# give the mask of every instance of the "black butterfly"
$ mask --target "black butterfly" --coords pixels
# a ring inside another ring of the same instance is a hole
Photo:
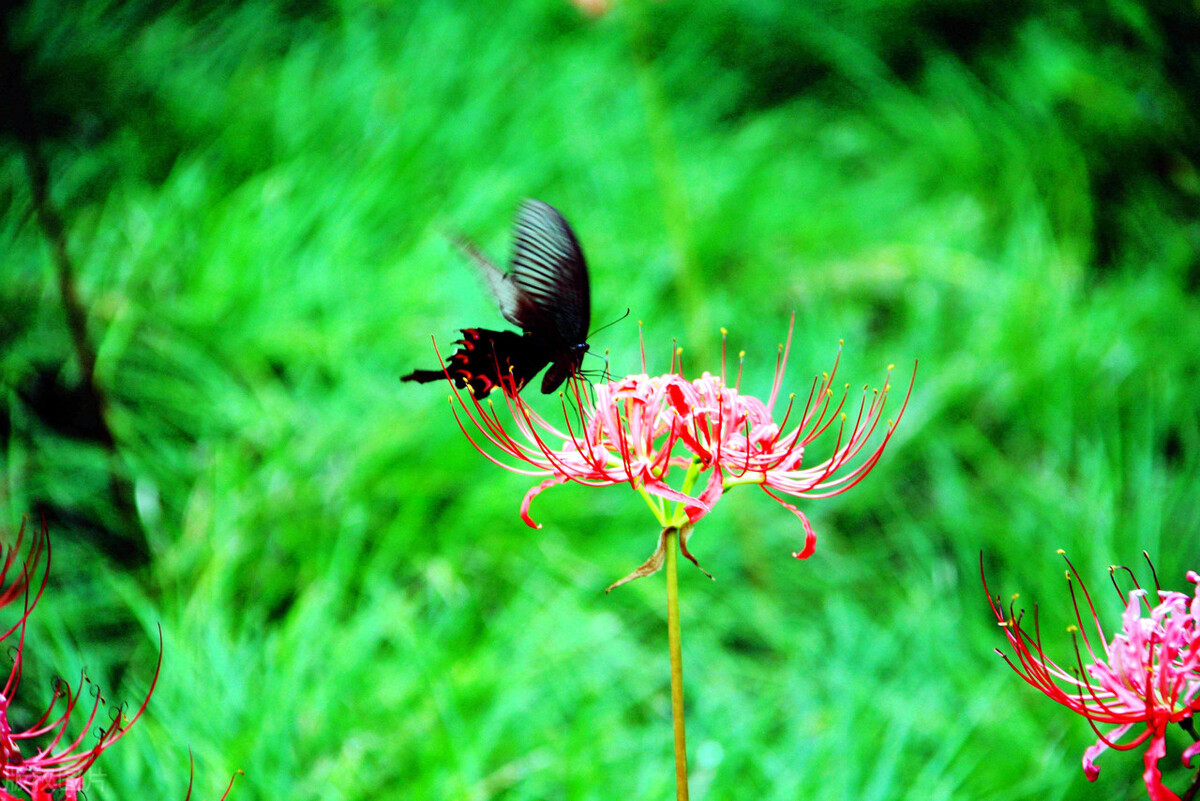
[[[522,328],[523,334],[477,328],[462,329],[463,339],[454,343],[460,346],[450,357],[445,370],[417,370],[401,378],[406,381],[428,382],[451,377],[459,388],[469,386],[475,397],[483,397],[502,382],[509,391],[518,392],[547,364],[551,365],[541,382],[542,393],[552,393],[569,377],[578,373],[588,345],[586,340],[590,317],[590,291],[586,265],[577,237],[561,214],[549,204],[533,199],[523,201],[515,221],[514,249],[509,273],[505,274],[465,239],[457,242],[481,273],[506,320]]]

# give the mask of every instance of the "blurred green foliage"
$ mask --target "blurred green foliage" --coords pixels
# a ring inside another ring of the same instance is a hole
[[[92,797],[183,797],[188,747],[197,754],[197,798],[217,798],[232,770],[244,769],[233,798],[665,799],[672,791],[664,596],[658,578],[601,593],[653,550],[657,531],[641,500],[625,489],[558,488],[535,501],[541,531],[524,528],[515,512],[528,481],[494,469],[461,438],[439,388],[399,385],[397,376],[431,362],[430,334],[446,342],[460,325],[500,325],[499,315],[443,235],[461,229],[503,259],[513,208],[526,195],[551,201],[573,222],[590,261],[596,325],[630,310],[645,323],[650,369],[665,369],[676,336],[690,370],[716,369],[719,325],[746,356],[745,387],[764,392],[791,312],[798,314],[789,384],[798,391],[830,364],[842,337],[845,380],[877,383],[886,364],[921,361],[910,409],[878,469],[849,495],[805,505],[821,540],[808,563],[787,557],[803,537],[794,517],[750,488],[731,493],[699,527],[692,548],[718,581],[684,573],[683,625],[694,799],[1026,799],[1143,797],[1139,758],[1109,753],[1098,785],[1087,785],[1078,764],[1090,728],[1023,685],[991,651],[1002,643],[978,582],[980,551],[995,591],[1039,602],[1049,651],[1070,658],[1061,548],[1101,587],[1110,563],[1137,564],[1145,548],[1172,589],[1200,562],[1200,402],[1200,17],[1193,3],[895,0],[854,4],[735,0],[623,4],[593,20],[566,2],[160,4],[27,0],[6,16],[6,83],[14,98],[0,145],[0,499],[9,532],[25,513],[46,513],[55,542],[54,583],[29,628],[30,677],[87,668],[112,698],[140,699],[164,628],[164,670],[146,718],[101,760]],[[67,326],[51,240],[35,209],[29,159],[42,160],[96,361],[93,394]],[[632,319],[592,339],[619,374],[640,364]],[[1163,765],[1177,790],[1186,782],[1177,731]]]

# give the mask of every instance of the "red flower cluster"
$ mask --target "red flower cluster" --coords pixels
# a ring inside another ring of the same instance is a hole
[[[25,526],[23,522],[16,543],[6,552],[0,571],[0,607],[5,607],[19,598],[24,600],[23,610],[17,621],[0,636],[0,644],[16,634],[12,668],[0,694],[0,780],[5,784],[0,790],[0,801],[18,801],[23,797],[13,794],[13,789],[22,790],[31,801],[48,801],[52,798],[76,801],[80,796],[85,774],[102,752],[127,732],[145,709],[158,677],[157,667],[146,698],[132,716],[126,716],[118,709],[89,744],[89,734],[100,716],[104,701],[96,690],[78,735],[73,738],[67,734],[67,728],[84,695],[85,678],[74,688],[62,680],[57,681],[49,704],[40,717],[25,729],[16,731],[9,721],[9,709],[20,683],[26,626],[29,616],[45,589],[49,573],[50,559],[49,539],[44,522],[41,532],[34,536],[17,574],[6,587],[10,572],[17,562],[25,536]],[[35,577],[43,560],[40,577]]]
[[[485,457],[510,471],[544,479],[526,494],[520,513],[527,525],[538,527],[529,516],[530,502],[544,489],[571,481],[594,487],[626,483],[643,495],[663,526],[693,524],[711,509],[726,489],[740,484],[755,485],[797,515],[805,531],[805,545],[794,556],[804,559],[813,553],[816,537],[802,512],[779,496],[824,499],[855,487],[877,463],[905,410],[912,383],[894,420],[881,424],[890,389],[890,368],[881,390],[864,389],[856,409],[849,401],[849,383],[836,395],[833,387],[838,363],[813,382],[802,410],[793,394],[779,423],[773,415],[784,377],[791,338],[790,328],[786,345],[781,345],[772,388],[766,401],[740,391],[740,370],[734,383],[727,383],[724,356],[719,377],[706,372],[697,379],[685,379],[673,352],[670,372],[653,377],[644,372],[594,386],[594,396],[579,379],[569,385],[574,404],[563,395],[563,423],[552,423],[533,410],[511,385],[502,383],[511,422],[502,421],[492,403],[455,390],[455,413],[463,432]],[[832,455],[818,463],[805,464],[806,447],[822,436],[833,436]],[[700,493],[691,492],[706,472],[707,478]],[[883,434],[872,448],[866,447],[878,429]],[[676,513],[668,514],[665,503],[678,503]],[[669,483],[673,469],[683,479]],[[483,441],[467,431],[477,429]]]

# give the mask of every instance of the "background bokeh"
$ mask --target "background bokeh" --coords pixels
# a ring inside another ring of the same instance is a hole
[[[25,0],[4,16],[6,112],[0,148],[0,531],[14,535],[23,514],[45,515],[55,544],[52,585],[28,629],[27,716],[48,697],[50,676],[87,671],[112,704],[145,694],[163,627],[163,672],[146,716],[92,771],[90,798],[183,798],[189,747],[196,756],[196,798],[216,798],[238,768],[234,799],[590,799],[674,797],[662,577],[602,593],[654,549],[656,524],[629,488],[557,488],[536,500],[537,532],[516,517],[527,480],[493,468],[458,433],[442,387],[400,384],[397,376],[432,363],[431,334],[447,342],[461,325],[502,325],[496,309],[444,235],[463,230],[502,261],[516,204],[533,196],[557,205],[577,229],[591,265],[594,325],[632,314],[591,340],[618,373],[638,368],[636,322],[644,320],[650,369],[665,369],[676,338],[692,371],[717,367],[721,325],[746,356],[744,386],[764,393],[792,311],[797,322],[788,386],[800,391],[846,341],[839,375],[877,385],[887,364],[921,362],[909,410],[878,469],[850,494],[804,505],[820,538],[812,560],[790,559],[803,534],[791,514],[752,488],[731,492],[697,530],[691,547],[717,581],[682,572],[684,652],[694,799],[1044,799],[1145,797],[1137,755],[1107,754],[1098,785],[1085,782],[1078,760],[1095,737],[1085,723],[1026,687],[992,651],[1002,643],[978,579],[981,551],[994,591],[1040,605],[1047,648],[1069,660],[1069,599],[1057,548],[1065,548],[1114,614],[1106,567],[1153,557],[1165,586],[1184,589],[1183,570],[1200,567],[1200,10],[1191,2],[988,3],[965,0],[623,2],[595,17],[566,2],[133,2]],[[1163,767],[1179,792],[1190,779],[1177,758],[1188,737],[1174,731]]]

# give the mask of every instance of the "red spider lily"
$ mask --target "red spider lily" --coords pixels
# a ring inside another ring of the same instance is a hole
[[[832,389],[838,361],[826,376],[814,380],[802,412],[791,397],[782,421],[775,423],[772,413],[783,379],[792,333],[790,326],[786,345],[781,346],[772,389],[766,402],[740,391],[740,371],[733,385],[726,383],[724,354],[720,378],[707,373],[690,381],[681,375],[682,365],[673,354],[670,373],[652,377],[644,372],[594,386],[594,398],[578,378],[570,383],[571,404],[562,393],[563,422],[555,425],[529,407],[510,383],[502,385],[511,423],[503,422],[494,405],[454,389],[452,404],[462,432],[485,457],[507,470],[545,479],[526,494],[519,513],[528,526],[539,527],[529,516],[530,501],[546,488],[571,481],[594,487],[626,483],[643,495],[662,525],[683,526],[681,542],[685,542],[691,526],[711,509],[726,488],[740,484],[756,484],[799,517],[806,533],[805,546],[793,556],[806,559],[815,549],[815,535],[803,513],[778,495],[820,499],[841,493],[856,485],[877,463],[906,407],[912,384],[894,421],[888,421],[879,444],[867,452],[866,445],[879,426],[891,385],[885,380],[883,391],[865,392],[853,416],[846,414],[847,392],[837,399]],[[816,465],[802,466],[806,446],[826,433],[836,435],[832,456]],[[703,491],[690,494],[700,475],[711,470]],[[674,468],[684,474],[677,488],[668,482]],[[677,502],[677,514],[668,516],[664,502]],[[483,436],[473,437],[458,410]]]
[[[25,601],[23,611],[16,624],[0,637],[0,642],[19,632],[12,668],[0,694],[0,780],[20,788],[34,801],[48,801],[53,796],[75,801],[82,789],[84,775],[101,753],[127,732],[145,710],[157,681],[162,658],[161,639],[158,665],[145,700],[131,717],[118,710],[89,744],[89,733],[100,718],[104,701],[97,689],[92,691],[93,700],[78,736],[69,738],[67,728],[85,694],[86,676],[75,689],[62,680],[56,681],[50,703],[40,717],[26,729],[16,732],[9,723],[8,711],[21,679],[26,624],[47,583],[50,564],[49,538],[44,524],[24,560],[20,576],[0,594],[0,601],[7,604],[23,593]],[[24,523],[16,545],[9,551],[0,572],[0,585],[12,565],[24,533]],[[45,562],[40,582],[35,591],[30,581],[44,548]],[[22,752],[22,741],[40,741],[28,756]],[[0,801],[16,798],[6,791],[0,791]]]
[[[1157,762],[1165,755],[1165,733],[1169,723],[1188,722],[1200,703],[1200,574],[1188,571],[1187,580],[1197,586],[1193,596],[1156,588],[1157,604],[1151,604],[1151,594],[1133,579],[1134,589],[1121,591],[1112,567],[1113,584],[1125,607],[1120,630],[1110,638],[1104,634],[1091,597],[1072,563],[1067,559],[1069,585],[1078,625],[1069,627],[1076,637],[1076,665],[1066,670],[1044,655],[1035,607],[1033,633],[1022,627],[1022,615],[1006,609],[987,590],[990,604],[1017,658],[1017,664],[997,649],[1006,662],[1027,682],[1057,702],[1087,718],[1099,740],[1085,751],[1082,762],[1086,777],[1093,782],[1100,772],[1094,760],[1108,748],[1126,751],[1145,745],[1143,778],[1152,801],[1179,801],[1179,797],[1163,786]],[[1200,752],[1200,741],[1183,751],[1183,763],[1190,767],[1190,758]],[[1086,606],[1087,625],[1074,587],[1077,582]],[[1102,733],[1097,724],[1117,724],[1115,729]],[[1144,727],[1131,739],[1120,742],[1133,728]]]

